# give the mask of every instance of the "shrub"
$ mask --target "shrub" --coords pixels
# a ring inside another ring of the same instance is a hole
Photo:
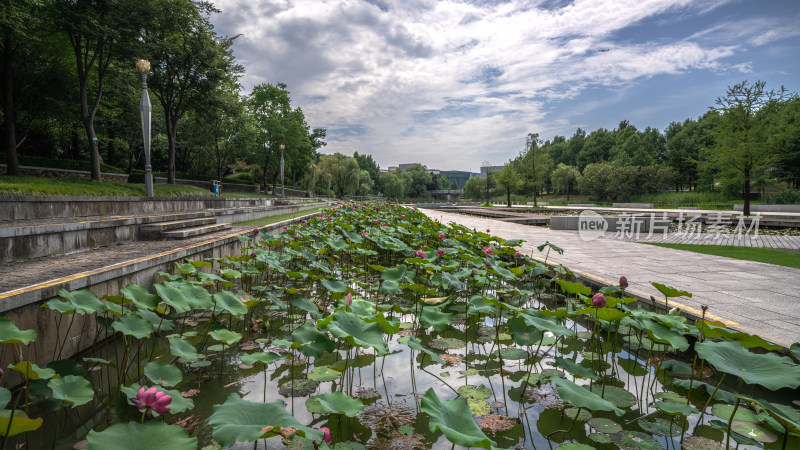
[[[767,203],[794,205],[795,204],[800,204],[800,189],[788,188],[765,200],[768,200]]]

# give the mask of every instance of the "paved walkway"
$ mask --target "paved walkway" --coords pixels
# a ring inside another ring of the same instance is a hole
[[[700,305],[709,305],[708,312],[729,322],[731,326],[787,347],[800,340],[800,270],[786,267],[701,254],[659,247],[628,241],[614,239],[614,232],[589,242],[581,239],[576,231],[553,230],[516,224],[490,219],[431,210],[421,209],[428,216],[443,223],[455,222],[471,228],[483,230],[490,229],[492,234],[508,239],[518,238],[526,241],[522,246],[522,252],[533,256],[544,257],[535,247],[548,241],[564,249],[563,256],[551,251],[548,260],[567,266],[575,272],[582,272],[606,279],[615,285],[620,276],[626,276],[632,289],[661,299],[660,293],[649,282],[654,281],[693,293],[693,297],[670,300],[670,305],[679,302],[684,310],[699,314]]]

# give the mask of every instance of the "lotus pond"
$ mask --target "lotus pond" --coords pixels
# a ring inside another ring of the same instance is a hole
[[[554,448],[800,448],[800,364],[800,344],[793,344],[788,355],[775,354],[779,347],[705,318],[692,323],[680,315],[644,310],[625,294],[625,282],[593,292],[563,266],[554,270],[519,251],[520,240],[504,240],[487,232],[433,222],[420,212],[387,203],[345,204],[284,229],[280,234],[259,233],[254,239],[241,236],[242,252],[237,256],[178,264],[175,274],[161,273],[153,289],[128,284],[116,295],[99,298],[89,290],[67,292],[43,305],[58,314],[53,326],[68,331],[81,315],[96,323],[95,344],[89,352],[64,359],[62,342],[52,348],[38,347],[34,330],[21,330],[7,318],[0,318],[0,352],[10,352],[15,361],[5,372],[7,384],[12,374],[21,382],[12,390],[0,387],[0,434],[4,448],[181,449],[254,448]],[[692,294],[653,282],[666,299]],[[543,257],[562,250],[547,242],[537,249]]]

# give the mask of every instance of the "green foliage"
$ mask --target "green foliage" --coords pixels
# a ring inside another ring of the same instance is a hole
[[[580,191],[587,194],[594,200],[628,201],[633,195],[650,194],[660,192],[667,188],[674,177],[672,169],[666,166],[643,166],[623,165],[616,163],[601,162],[588,165],[584,170],[580,186]]]
[[[420,409],[430,416],[429,426],[431,431],[439,430],[454,444],[469,447],[493,448],[497,444],[486,436],[473,420],[466,398],[459,398],[442,402],[431,387],[420,402]]]
[[[197,448],[197,437],[189,437],[186,429],[178,425],[168,425],[160,421],[151,421],[143,424],[135,422],[119,423],[113,425],[101,432],[90,431],[87,437],[90,448],[111,448],[123,450],[132,450],[146,448],[162,448],[166,447],[177,450],[193,450]]]

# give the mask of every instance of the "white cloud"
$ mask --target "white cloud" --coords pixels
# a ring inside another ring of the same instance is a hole
[[[614,34],[648,19],[708,13],[727,1],[657,0],[578,0],[547,8],[552,2],[505,1],[496,3],[447,0],[398,0],[280,1],[226,0],[216,2],[222,13],[213,19],[223,34],[244,34],[234,43],[235,52],[248,71],[242,81],[248,92],[255,84],[283,82],[289,86],[294,104],[302,107],[312,127],[327,127],[332,138],[324,151],[371,153],[382,166],[418,161],[439,169],[475,169],[487,157],[497,164],[519,153],[528,130],[564,129],[564,119],[550,123],[547,105],[577,99],[590,87],[624,85],[658,75],[747,67],[724,62],[738,51],[727,34],[760,46],[777,38],[756,21],[732,31],[729,23],[710,27],[691,36],[636,42],[616,40]]]

